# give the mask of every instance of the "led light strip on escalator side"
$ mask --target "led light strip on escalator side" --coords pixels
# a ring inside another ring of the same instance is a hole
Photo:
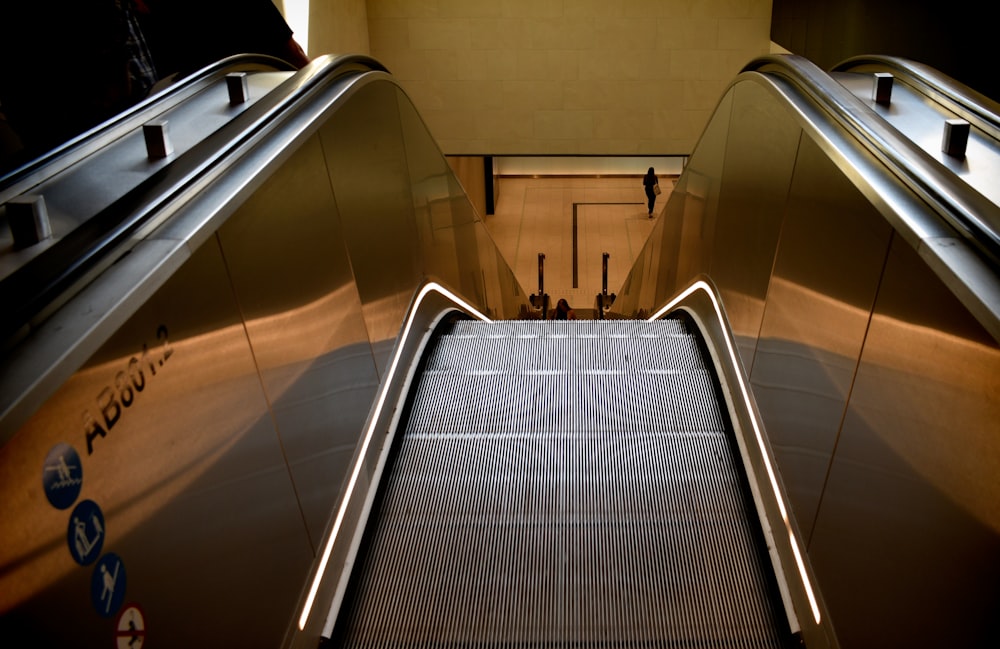
[[[396,346],[396,351],[384,381],[367,429],[364,433],[361,450],[352,471],[331,532],[323,549],[319,565],[315,574],[298,622],[300,632],[304,629],[310,615],[321,582],[334,546],[338,538],[345,515],[363,466],[368,449],[385,403],[389,387],[391,386],[400,360],[400,355],[406,345],[414,319],[419,312],[420,305],[429,293],[435,292],[450,300],[470,314],[483,321],[491,320],[476,308],[444,287],[434,282],[429,282],[422,287],[415,299]]]
[[[768,455],[760,425],[755,416],[750,417],[763,462],[788,535],[791,548],[794,554],[798,570],[805,589],[816,624],[821,622],[821,612],[808,576],[797,540],[790,523],[786,506],[779,489],[776,476]],[[702,279],[694,283],[670,302],[648,318],[650,321],[659,319],[674,309],[697,291],[704,291],[711,301],[725,339],[726,347],[730,360],[734,367],[738,367],[738,362],[733,343],[718,300],[711,286]],[[749,413],[754,413],[748,389],[741,372],[737,372],[736,377],[739,384],[740,392]]]

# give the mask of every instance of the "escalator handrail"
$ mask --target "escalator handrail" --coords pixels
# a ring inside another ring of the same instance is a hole
[[[1000,140],[1000,104],[933,68],[905,58],[877,55],[853,56],[830,69],[835,72],[851,72],[859,70],[883,70],[890,71],[908,84],[918,88],[924,93],[968,121],[975,127],[990,135],[993,139]]]
[[[213,170],[213,165],[248,141],[285,110],[311,93],[350,75],[388,71],[381,63],[367,55],[327,55],[316,59],[258,101],[224,127],[160,170],[91,219],[99,228],[83,224],[50,249],[51,253],[39,255],[0,282],[0,303],[6,304],[0,324],[0,342],[6,348],[42,310],[68,297],[68,289],[89,273],[110,253],[124,254],[129,239],[136,231],[154,221],[162,206]]]
[[[97,125],[38,157],[0,175],[0,204],[79,162],[151,118],[188,99],[231,72],[264,70],[283,71],[293,71],[293,67],[286,62],[268,55],[252,54],[242,54],[226,58],[203,68],[159,91],[154,93],[117,115]]]
[[[828,112],[832,119],[853,134],[886,166],[980,252],[995,270],[1000,270],[1000,208],[981,194],[958,180],[953,173],[890,125],[846,88],[805,58],[795,55],[770,55],[755,59],[746,65],[742,71],[776,75],[790,82]]]

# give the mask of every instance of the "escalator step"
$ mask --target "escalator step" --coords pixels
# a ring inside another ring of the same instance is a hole
[[[337,646],[560,646],[783,647],[788,640],[787,628],[734,445],[696,341],[681,322],[584,321],[566,322],[457,323],[431,350],[376,506],[335,633]]]

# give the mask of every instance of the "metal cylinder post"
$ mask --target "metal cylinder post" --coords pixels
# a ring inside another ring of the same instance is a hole
[[[609,253],[605,252],[602,255],[602,294],[607,296],[608,269],[608,265]]]
[[[538,253],[538,275],[539,295],[544,295],[544,261],[545,257],[544,253]]]

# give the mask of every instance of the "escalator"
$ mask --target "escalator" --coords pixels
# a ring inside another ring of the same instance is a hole
[[[461,321],[443,324],[416,382],[352,583],[330,647],[421,646],[794,646],[734,437],[697,340],[680,318],[655,321]]]
[[[377,61],[326,57],[283,79],[250,107],[215,124],[202,140],[151,167],[146,157],[108,157],[150,172],[94,213],[119,215],[108,232],[82,232],[87,267],[45,252],[76,236],[74,227],[13,255],[44,271],[4,275],[17,309],[5,313],[0,389],[0,503],[5,513],[0,548],[0,637],[14,645],[102,646],[148,640],[162,646],[615,645],[822,647],[980,645],[992,634],[999,522],[989,488],[1000,449],[990,432],[1000,413],[1000,289],[995,266],[996,212],[837,82],[794,57],[755,61],[729,86],[606,320],[563,324],[535,321],[532,306],[409,99]],[[224,78],[214,76],[210,93],[225,98]],[[60,181],[55,173],[10,195]],[[118,139],[138,138],[138,120]]]

